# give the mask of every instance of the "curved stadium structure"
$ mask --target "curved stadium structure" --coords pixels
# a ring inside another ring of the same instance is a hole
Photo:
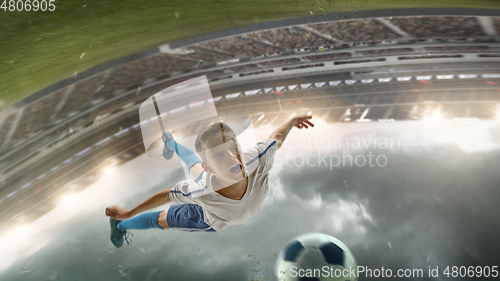
[[[410,16],[397,10],[365,12],[361,18],[349,18],[343,14],[286,20],[218,32],[158,47],[81,73],[37,93],[0,113],[0,171],[1,177],[0,204],[0,225],[5,229],[34,220],[56,206],[60,195],[83,189],[101,177],[103,167],[120,165],[144,153],[137,110],[144,100],[161,90],[194,77],[207,76],[218,112],[241,112],[251,117],[254,126],[276,126],[295,113],[313,112],[317,122],[387,122],[446,119],[468,122],[500,118],[500,14],[494,11],[470,10],[418,9]],[[184,107],[171,109],[170,116],[181,115]],[[203,107],[205,100],[185,106]]]

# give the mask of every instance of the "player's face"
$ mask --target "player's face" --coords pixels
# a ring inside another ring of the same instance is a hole
[[[208,148],[206,151],[207,164],[214,172],[220,183],[221,180],[231,184],[241,180],[246,176],[245,165],[242,150],[236,137],[231,133],[227,133],[223,134],[214,134],[208,137],[204,145]]]

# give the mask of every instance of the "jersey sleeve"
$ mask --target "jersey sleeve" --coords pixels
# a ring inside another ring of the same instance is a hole
[[[207,188],[206,182],[198,181],[198,182],[191,180],[183,180],[176,184],[169,192],[169,197],[174,203],[197,204],[203,204],[203,199],[204,192]]]
[[[272,168],[274,161],[275,154],[278,148],[278,146],[275,140],[268,138],[259,142],[254,146],[246,149],[245,152],[246,165],[252,173],[257,169],[261,172],[268,171]]]

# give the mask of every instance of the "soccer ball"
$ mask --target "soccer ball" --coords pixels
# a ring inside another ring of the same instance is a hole
[[[334,237],[321,233],[308,233],[299,236],[288,242],[279,253],[275,269],[275,273],[279,281],[299,281],[303,280],[324,281],[357,281],[357,264],[353,255],[346,245]]]

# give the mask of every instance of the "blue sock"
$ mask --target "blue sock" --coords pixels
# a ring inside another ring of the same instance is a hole
[[[163,229],[158,222],[158,218],[159,214],[164,211],[160,211],[154,212],[143,213],[128,219],[120,221],[117,225],[117,228],[123,232],[129,229],[145,229],[156,228]]]
[[[177,143],[173,138],[166,143],[167,148],[171,150],[176,152],[177,154],[186,165],[188,168],[188,170],[197,163],[201,163],[202,161],[198,156],[198,155],[187,148]]]

